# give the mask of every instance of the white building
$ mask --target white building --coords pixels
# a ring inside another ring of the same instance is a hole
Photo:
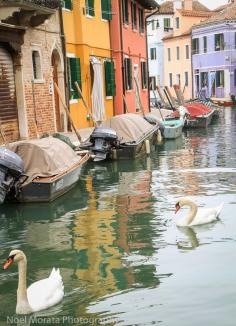
[[[147,18],[147,31],[148,53],[149,75],[150,97],[151,103],[154,98],[154,94],[152,89],[155,89],[157,85],[164,86],[164,49],[162,40],[168,33],[172,31],[173,27],[174,3],[178,6],[179,1],[181,7],[181,1],[177,0],[178,1],[166,1],[161,4],[158,11],[154,13]]]

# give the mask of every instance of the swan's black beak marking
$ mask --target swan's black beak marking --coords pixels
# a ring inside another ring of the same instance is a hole
[[[175,208],[176,208],[175,213],[175,214],[180,210],[180,206],[179,203],[180,202],[176,203]]]
[[[8,257],[7,260],[3,266],[3,269],[6,270],[14,261],[14,259],[15,255],[12,255]]]

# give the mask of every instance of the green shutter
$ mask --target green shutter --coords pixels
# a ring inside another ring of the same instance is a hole
[[[71,10],[72,10],[72,0],[64,0],[64,8]]]
[[[101,0],[102,12],[102,18],[106,20],[110,20],[112,19],[111,6],[111,0]]]
[[[82,90],[81,74],[80,59],[78,58],[69,58],[70,74],[70,83],[71,95],[71,99],[76,99],[80,98],[80,94],[78,92],[76,88],[75,83],[76,81],[79,85],[81,90]]]
[[[105,68],[105,74],[106,92],[106,96],[115,96],[116,94],[115,76],[114,69],[114,62],[107,61],[106,60],[104,64]]]
[[[94,4],[94,0],[86,0],[86,14],[90,16],[95,16]]]

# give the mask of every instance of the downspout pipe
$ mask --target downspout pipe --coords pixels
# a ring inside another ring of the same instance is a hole
[[[146,16],[145,15],[145,20],[146,36],[146,45],[147,61],[147,76],[148,80],[147,82],[148,98],[148,106],[149,112],[151,111],[150,106],[150,93],[149,76],[149,57],[148,46],[148,42],[147,25],[148,25],[147,22],[148,22],[147,19],[154,15],[158,13],[159,11],[160,6],[158,4],[158,9],[152,13]]]
[[[121,52],[122,76],[122,84],[123,98],[124,98],[126,94],[125,91],[125,75],[124,62],[123,45],[123,30],[122,25],[123,27],[122,12],[122,1],[118,0],[117,0],[119,4],[119,10],[120,28],[120,36],[121,48]],[[123,112],[126,113],[126,108],[124,100],[123,101]]]
[[[65,99],[67,107],[69,107],[69,92],[68,69],[67,65],[66,48],[66,43],[64,30],[64,26],[62,9],[62,5],[60,5],[59,10],[60,29],[61,42],[63,55],[64,67],[64,76],[65,94]]]

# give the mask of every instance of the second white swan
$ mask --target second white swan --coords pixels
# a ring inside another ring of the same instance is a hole
[[[223,202],[221,205],[211,208],[201,208],[199,209],[197,205],[191,200],[187,198],[180,198],[176,204],[175,207],[176,209],[175,213],[177,213],[182,206],[187,206],[191,207],[189,212],[185,217],[181,219],[176,221],[176,225],[179,226],[192,226],[205,224],[210,223],[217,220],[221,211],[223,207]]]

